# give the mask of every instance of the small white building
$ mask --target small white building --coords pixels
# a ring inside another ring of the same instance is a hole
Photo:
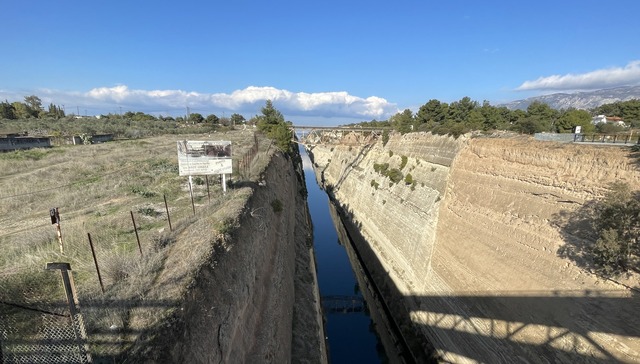
[[[627,127],[626,123],[621,119],[623,118],[612,116],[598,115],[592,118],[592,124],[596,125],[604,123],[608,123],[618,125],[623,127]]]

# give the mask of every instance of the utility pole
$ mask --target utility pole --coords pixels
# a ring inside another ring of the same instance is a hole
[[[188,123],[190,116],[190,109],[187,105],[186,110],[187,114],[186,115],[186,120]]]
[[[79,106],[77,106],[77,112],[76,116],[80,116],[79,110]]]

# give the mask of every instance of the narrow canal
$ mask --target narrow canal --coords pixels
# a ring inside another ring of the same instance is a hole
[[[387,363],[386,355],[383,347],[375,332],[375,325],[369,316],[365,301],[360,291],[345,248],[341,245],[329,211],[329,202],[327,194],[318,186],[307,152],[301,146],[300,151],[302,156],[308,195],[308,202],[313,223],[314,244],[320,293],[323,298],[323,304],[325,316],[325,330],[329,359],[332,364],[347,363]]]

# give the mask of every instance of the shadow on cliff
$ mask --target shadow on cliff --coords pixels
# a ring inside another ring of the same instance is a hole
[[[601,335],[617,335],[629,338],[637,343],[640,338],[640,320],[637,315],[640,310],[640,298],[636,292],[606,291],[570,291],[538,292],[525,291],[458,292],[454,295],[404,295],[391,278],[388,271],[359,232],[359,227],[352,223],[353,213],[347,205],[337,209],[349,240],[344,242],[345,246],[354,250],[358,261],[364,263],[364,272],[374,283],[377,297],[384,297],[384,303],[412,355],[405,362],[438,362],[444,359],[438,355],[445,354],[455,361],[468,360],[499,363],[526,362],[608,363],[617,361],[622,352],[612,353],[611,337]],[[574,233],[582,232],[584,217],[574,217]]]
[[[557,226],[564,242],[557,252],[558,257],[569,259],[579,267],[594,274],[599,274],[603,269],[595,264],[594,257],[596,257],[594,250],[599,235],[595,227],[599,221],[604,220],[600,217],[604,210],[610,210],[612,203],[605,200],[591,200],[582,205],[576,210],[563,210],[553,215],[551,219],[553,225]],[[640,191],[631,192],[630,199],[640,201]],[[625,214],[630,212],[625,210],[625,212],[616,214],[616,219],[624,219]],[[628,201],[615,202],[614,206],[624,206],[631,202]],[[602,276],[603,279],[615,278],[615,274],[610,276]],[[628,270],[637,270],[630,266]]]
[[[564,245],[559,248],[557,252],[558,256],[570,260],[580,267],[587,270],[592,271],[596,268],[593,260],[591,256],[591,251],[597,235],[593,225],[595,217],[595,211],[599,201],[593,200],[586,203],[576,210],[563,210],[553,215],[551,220],[555,226],[557,226],[563,238]]]
[[[352,172],[355,167],[363,160],[371,149],[373,145],[364,145],[354,159],[346,165],[341,175],[336,183],[333,187],[333,189],[339,189],[342,184]]]
[[[640,169],[640,145],[636,145],[630,148],[631,150],[630,156],[638,169]]]
[[[560,362],[573,363],[584,362],[603,363],[616,362],[621,353],[612,353],[611,337],[603,339],[597,336],[608,335],[629,337],[636,341],[640,338],[640,327],[632,320],[640,308],[640,300],[637,296],[625,297],[619,295],[620,291],[557,291],[548,296],[546,292],[530,292],[526,291],[506,292],[497,291],[490,295],[464,294],[459,293],[449,296],[412,296],[404,298],[414,302],[418,307],[410,313],[421,314],[422,326],[429,337],[438,338],[431,343],[437,350],[483,362],[513,362],[517,358],[543,362]]]

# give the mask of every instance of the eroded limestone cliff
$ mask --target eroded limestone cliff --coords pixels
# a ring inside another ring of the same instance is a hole
[[[585,255],[585,247],[593,238],[584,232],[580,218],[585,205],[602,196],[611,182],[626,182],[634,189],[640,189],[640,161],[626,148],[537,142],[527,138],[453,138],[414,133],[392,136],[385,146],[380,140],[373,146],[361,147],[342,145],[314,146],[311,152],[317,173],[351,222],[367,241],[381,272],[391,280],[395,294],[400,295],[416,332],[424,336],[442,359],[457,362],[607,362],[611,361],[636,362],[640,360],[640,302],[637,276],[621,277],[618,281],[606,280],[592,273]],[[385,164],[402,172],[403,180],[393,183],[385,171]]]

